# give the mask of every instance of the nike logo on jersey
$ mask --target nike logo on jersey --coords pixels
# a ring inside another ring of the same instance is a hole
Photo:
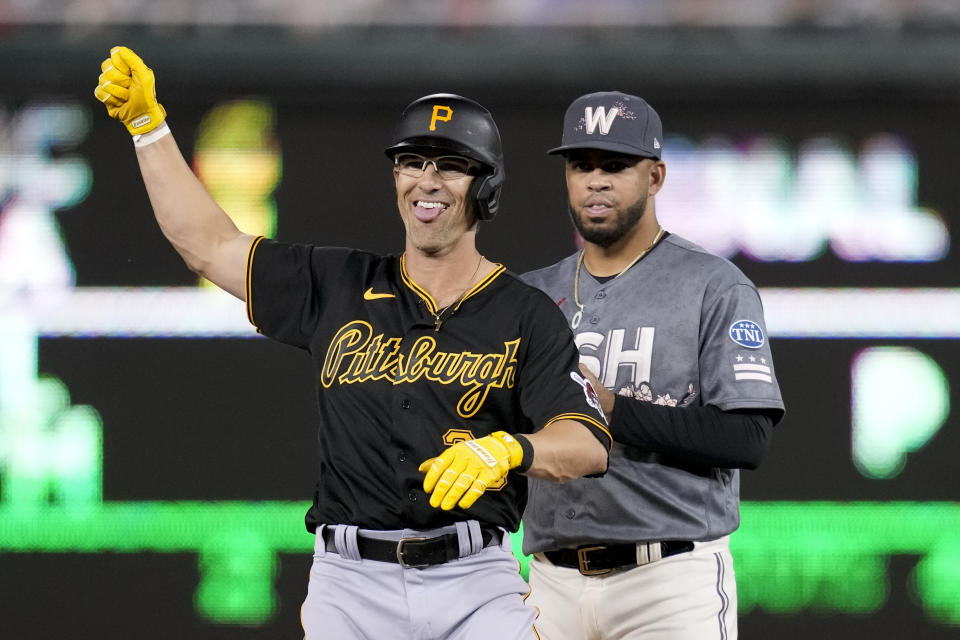
[[[363,297],[366,300],[373,300],[389,298],[396,298],[395,294],[389,293],[374,293],[371,287],[364,292]]]

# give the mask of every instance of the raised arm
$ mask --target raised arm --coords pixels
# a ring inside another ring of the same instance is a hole
[[[163,233],[191,270],[204,277],[238,298],[245,299],[245,278],[247,258],[253,237],[241,232],[210,195],[188,166],[166,123],[166,112],[156,99],[154,74],[136,54],[126,47],[114,47],[104,62],[95,95],[105,105],[110,116],[123,122],[133,136],[140,169],[156,219]]]

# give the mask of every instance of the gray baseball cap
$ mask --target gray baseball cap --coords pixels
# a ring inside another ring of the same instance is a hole
[[[575,149],[597,149],[637,156],[650,157],[660,159],[663,136],[661,120],[655,110],[642,98],[619,92],[596,92],[579,97],[568,108],[564,117],[562,140],[561,146],[549,150],[547,154],[562,154]]]

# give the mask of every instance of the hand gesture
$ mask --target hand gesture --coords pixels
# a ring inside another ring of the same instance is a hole
[[[165,120],[166,112],[156,99],[154,72],[147,67],[141,58],[127,47],[118,46],[111,49],[110,57],[103,61],[97,87],[94,94],[106,107],[109,116],[123,122],[132,135],[144,134],[156,128]]]
[[[503,431],[497,431],[486,437],[457,443],[451,446],[438,456],[427,460],[420,465],[419,470],[426,473],[423,484],[424,491],[431,493],[430,506],[450,510],[456,505],[463,509],[470,508],[490,485],[499,485],[508,472],[521,464],[523,456],[522,447],[513,436]]]

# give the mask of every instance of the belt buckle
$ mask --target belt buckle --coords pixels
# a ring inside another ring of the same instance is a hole
[[[587,553],[607,548],[606,545],[597,545],[599,546],[583,547],[577,549],[578,569],[581,574],[587,576],[591,576],[604,575],[612,572],[612,569],[590,569],[589,566],[590,561],[587,557]]]
[[[410,537],[406,538],[402,538],[397,542],[396,557],[398,562],[402,568],[410,568],[421,569],[430,566],[430,564],[408,564],[405,560],[403,554],[405,545],[410,542],[421,542],[428,539],[425,537]]]

